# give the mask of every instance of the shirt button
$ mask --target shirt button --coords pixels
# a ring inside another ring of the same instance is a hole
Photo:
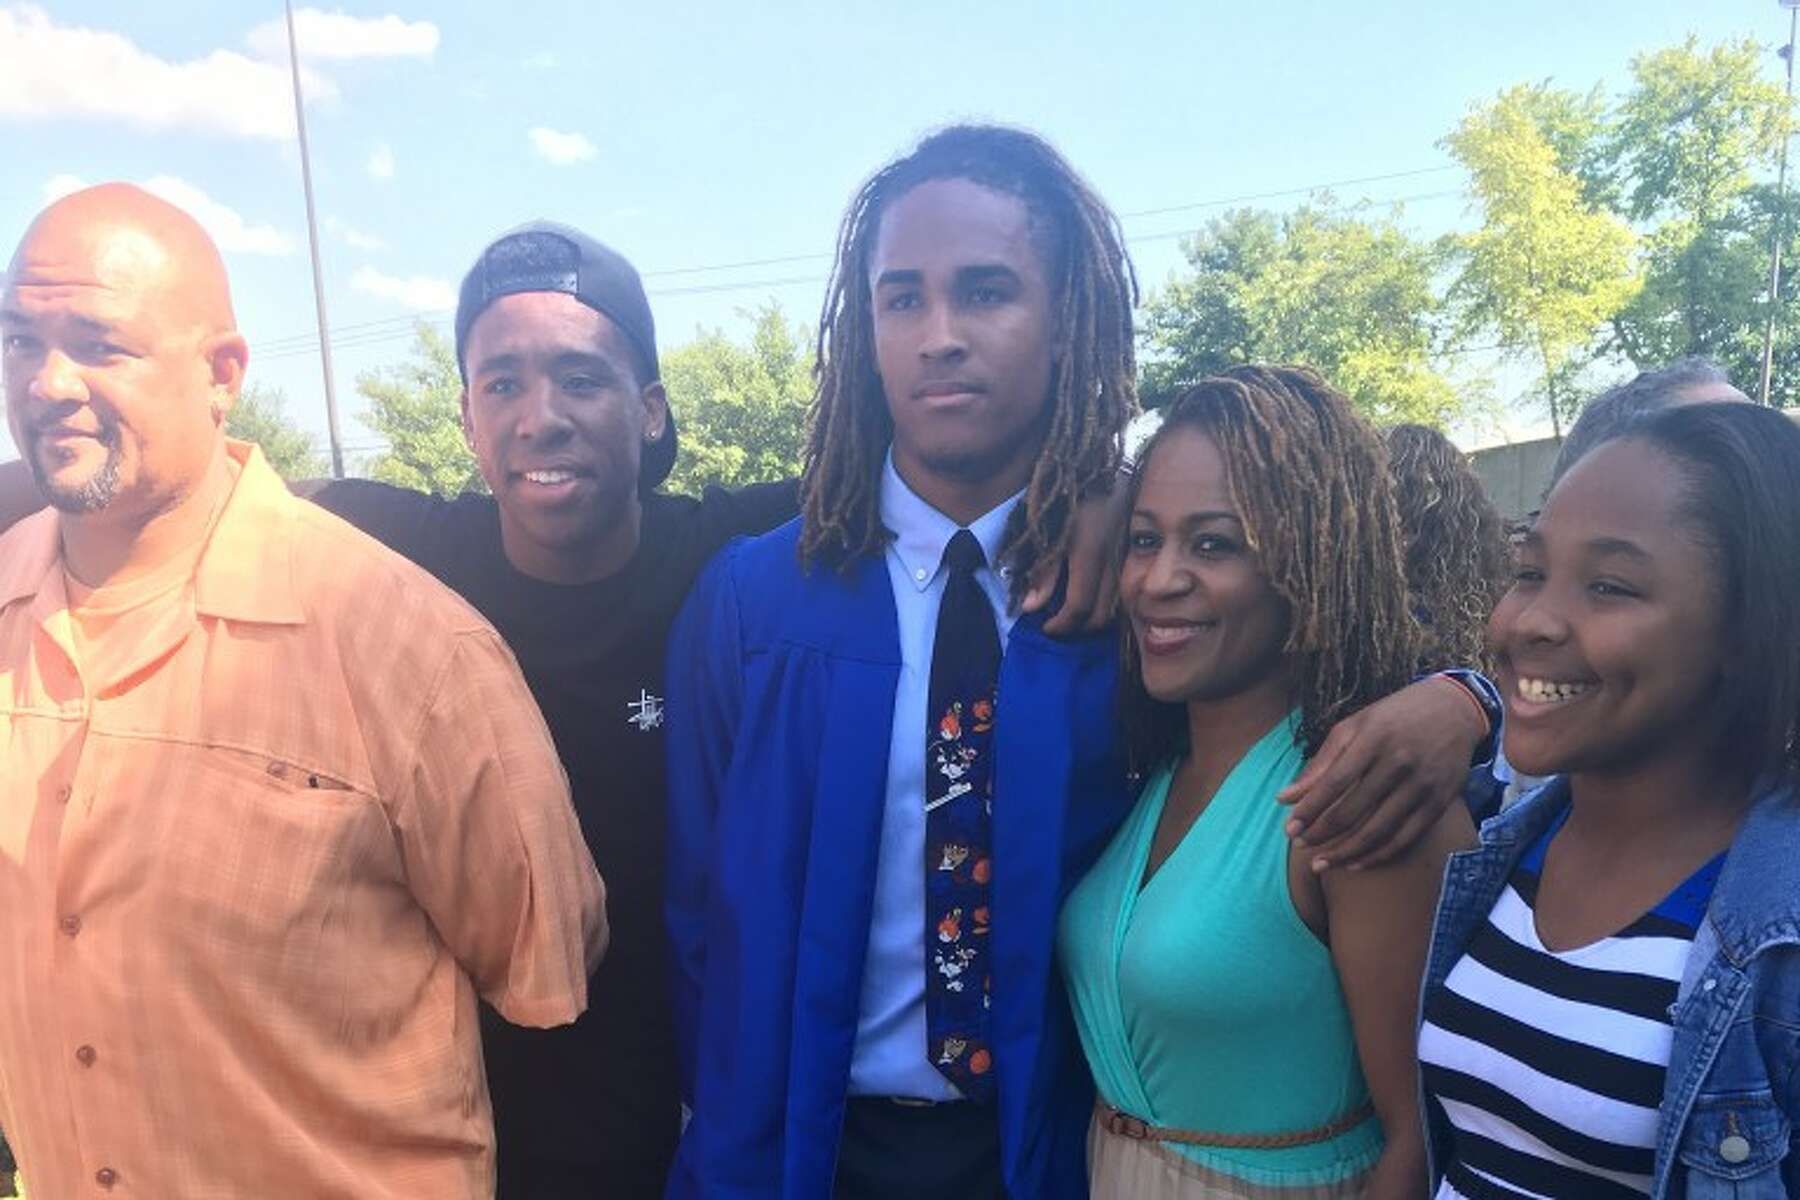
[[[1706,978],[1701,985],[1701,991],[1710,992],[1714,990],[1716,986],[1716,980],[1712,978]]]
[[[915,581],[924,582],[928,577],[928,572],[923,568],[917,568],[914,573]]]
[[[97,1053],[91,1045],[81,1045],[75,1053],[76,1060],[84,1067],[91,1067],[97,1059]]]
[[[58,789],[56,796],[57,802],[65,804],[69,802],[72,796],[72,787],[65,785]]]
[[[78,915],[71,914],[62,918],[59,923],[62,933],[71,938],[75,937],[81,930],[82,922]]]
[[[95,1172],[95,1181],[101,1188],[110,1189],[116,1184],[118,1178],[117,1172],[110,1168],[104,1167]]]
[[[1751,1146],[1748,1140],[1740,1135],[1733,1134],[1724,1138],[1719,1145],[1718,1152],[1721,1159],[1729,1164],[1740,1164],[1747,1160],[1751,1152]]]

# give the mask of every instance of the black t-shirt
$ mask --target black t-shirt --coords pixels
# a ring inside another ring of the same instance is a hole
[[[667,633],[688,590],[708,559],[732,536],[765,532],[797,513],[797,487],[791,482],[706,492],[704,499],[656,494],[645,497],[639,549],[622,572],[589,585],[556,585],[522,575],[504,557],[496,502],[489,496],[467,495],[447,501],[365,480],[303,485],[296,489],[431,572],[480,610],[510,645],[548,724],[566,769],[581,827],[606,887],[611,946],[590,984],[589,1010],[572,1025],[550,1030],[521,1029],[504,1022],[483,1005],[482,1033],[502,1164],[519,1159],[630,1167],[621,1177],[660,1177],[672,1157],[679,1126],[679,1099],[662,913],[665,833],[665,766],[661,708]]]

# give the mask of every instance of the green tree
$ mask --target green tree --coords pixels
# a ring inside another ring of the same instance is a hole
[[[1262,349],[1249,293],[1253,283],[1266,275],[1283,252],[1281,217],[1265,210],[1242,209],[1228,212],[1182,244],[1190,273],[1177,276],[1146,300],[1139,334],[1146,350],[1141,369],[1141,397],[1147,405],[1159,406],[1198,380],[1228,366],[1254,360]]]
[[[301,429],[286,413],[286,398],[279,389],[253,384],[244,388],[226,419],[225,428],[228,436],[260,445],[267,462],[286,480],[320,478],[328,473],[327,463],[319,452],[313,435]]]
[[[1618,209],[1620,192],[1614,147],[1610,139],[1614,121],[1601,86],[1597,85],[1586,94],[1554,87],[1547,82],[1514,88],[1509,94],[1518,111],[1525,116],[1549,145],[1557,166],[1578,180],[1583,199],[1594,208]]]
[[[1791,190],[1778,199],[1773,184],[1754,185],[1734,206],[1739,231],[1734,241],[1733,259],[1739,264],[1737,273],[1746,288],[1754,274],[1756,291],[1741,294],[1761,298],[1752,311],[1729,323],[1729,332],[1713,355],[1745,392],[1755,398],[1760,381],[1763,339],[1771,310],[1768,295],[1768,257],[1778,224],[1782,235],[1782,274],[1779,294],[1772,300],[1774,318],[1770,403],[1782,407],[1800,406],[1800,198]]]
[[[1183,247],[1189,270],[1148,301],[1142,334],[1147,353],[1142,387],[1147,404],[1163,403],[1197,380],[1233,364],[1256,361],[1302,363],[1317,368],[1345,392],[1362,412],[1379,423],[1410,421],[1444,424],[1462,409],[1457,392],[1432,363],[1433,338],[1441,303],[1433,285],[1439,257],[1432,247],[1413,238],[1393,220],[1340,209],[1325,198],[1283,216],[1260,210],[1236,210],[1215,221]]]
[[[372,479],[448,498],[467,491],[487,491],[461,427],[461,380],[452,344],[429,324],[419,323],[409,362],[364,373],[357,381],[357,390],[369,403],[362,420],[387,443],[388,450],[376,458],[369,472]]]
[[[1533,361],[1556,436],[1577,402],[1570,377],[1597,348],[1596,332],[1627,305],[1643,283],[1633,264],[1634,233],[1623,220],[1596,205],[1593,188],[1570,163],[1568,129],[1547,120],[1546,113],[1569,113],[1580,101],[1540,84],[1509,88],[1490,103],[1476,107],[1445,140],[1446,149],[1468,170],[1483,224],[1477,231],[1448,238],[1458,270],[1450,292],[1463,340],[1497,334],[1505,352]]]
[[[806,434],[806,415],[813,391],[811,336],[806,328],[789,324],[780,306],[772,301],[742,315],[755,321],[748,346],[737,344],[718,330],[700,332],[692,342],[662,355],[662,379],[678,421],[680,453],[669,482],[671,490],[696,494],[709,484],[736,486],[798,475]]]
[[[1754,182],[1771,172],[1791,116],[1784,90],[1761,76],[1761,48],[1747,39],[1702,49],[1692,37],[1686,43],[1632,60],[1633,84],[1621,102],[1608,145],[1627,217],[1645,224],[1645,287],[1613,320],[1617,343],[1639,367],[1650,367],[1693,353],[1718,358],[1741,386],[1753,390],[1759,377],[1763,331],[1771,310],[1767,290],[1768,258],[1779,208],[1772,189]],[[1776,297],[1777,337],[1786,369],[1775,378],[1788,400],[1800,386],[1791,363],[1800,328],[1793,306]],[[1786,228],[1795,228],[1791,204]]]
[[[1751,185],[1756,170],[1772,164],[1786,126],[1787,103],[1781,88],[1761,76],[1762,48],[1750,38],[1702,49],[1691,35],[1682,45],[1635,58],[1630,65],[1634,84],[1621,102],[1612,136],[1612,153],[1626,175],[1627,213],[1638,221],[1660,215],[1684,219],[1698,228],[1716,219]]]

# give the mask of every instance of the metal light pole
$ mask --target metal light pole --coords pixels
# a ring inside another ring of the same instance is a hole
[[[1780,304],[1779,294],[1782,250],[1785,237],[1785,186],[1792,105],[1796,35],[1800,30],[1800,0],[1779,0],[1780,5],[1790,11],[1790,37],[1779,52],[1786,65],[1786,107],[1783,114],[1782,144],[1779,158],[1775,231],[1772,244],[1768,311],[1760,379],[1759,402],[1765,406],[1770,404],[1774,331]]]
[[[284,0],[302,175],[314,287],[332,470],[334,478],[343,478],[345,474],[339,429],[319,241],[313,194],[293,12],[291,0]]]

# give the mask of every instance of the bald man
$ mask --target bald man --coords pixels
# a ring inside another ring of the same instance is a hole
[[[601,884],[581,837],[554,748],[511,656],[481,617],[428,576],[323,511],[292,498],[257,450],[223,436],[247,361],[217,249],[188,216],[134,188],[111,184],[71,195],[39,215],[16,250],[0,305],[0,366],[12,435],[49,507],[0,536],[0,1115],[31,1195],[481,1197],[493,1193],[493,1131],[478,1042],[477,994],[515,1023],[550,1027],[578,1016],[605,937]]]
[[[1561,445],[1545,493],[1589,450],[1618,434],[1639,418],[1665,408],[1704,403],[1748,403],[1750,398],[1732,384],[1727,373],[1716,362],[1700,356],[1689,356],[1660,368],[1643,371],[1630,380],[1599,395],[1586,404]]]

